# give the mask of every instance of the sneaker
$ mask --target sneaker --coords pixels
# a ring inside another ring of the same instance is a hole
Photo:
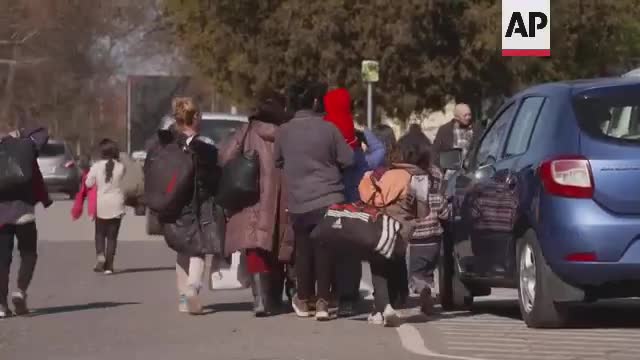
[[[435,304],[434,300],[432,296],[431,289],[427,287],[427,288],[423,289],[421,293],[420,294],[420,309],[423,314],[428,315],[432,315],[434,312],[434,308]]]
[[[385,327],[397,327],[401,325],[401,319],[399,315],[395,309],[390,305],[387,305],[382,315],[384,320],[383,321]]]
[[[383,325],[384,323],[384,318],[382,314],[383,313],[377,312],[376,313],[372,313],[368,316],[367,320],[369,324],[378,325]]]
[[[0,319],[8,318],[12,316],[13,314],[12,312],[6,304],[2,304],[1,306],[0,304]]]
[[[188,313],[189,311],[187,300],[187,296],[183,294],[184,295],[180,295],[179,302],[178,311],[181,313]]]
[[[331,298],[333,299],[329,301],[328,305],[329,311],[330,313],[334,314],[338,313],[339,309],[339,301],[335,298]]]
[[[188,313],[192,315],[199,315],[203,313],[203,308],[200,301],[199,297],[196,293],[195,295],[187,296],[186,299]]]
[[[102,260],[99,258],[94,268],[94,272],[99,273],[101,273],[105,271],[105,261],[103,258]]]
[[[105,270],[104,273],[104,275],[111,275],[115,272],[112,270]]]
[[[322,299],[319,299],[316,303],[316,312],[315,316],[316,320],[321,321],[326,321],[330,320],[329,304],[326,300]]]
[[[29,310],[27,304],[27,295],[22,292],[16,292],[12,294],[12,302],[14,306],[16,316],[17,315],[25,315],[29,313]]]
[[[309,317],[311,316],[311,312],[309,308],[308,301],[299,299],[297,294],[293,296],[292,302],[292,306],[297,316],[303,318]]]
[[[338,316],[341,317],[351,317],[357,315],[356,308],[354,302],[350,301],[341,301],[338,310]]]

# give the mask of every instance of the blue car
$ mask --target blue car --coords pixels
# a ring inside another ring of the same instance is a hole
[[[489,295],[492,287],[518,288],[521,315],[529,327],[562,327],[568,323],[568,308],[572,303],[591,302],[600,299],[640,296],[640,79],[628,77],[584,80],[545,84],[530,88],[516,95],[503,105],[467,158],[462,160],[457,149],[440,155],[442,167],[455,172],[448,183],[447,190],[452,215],[446,227],[442,259],[439,270],[440,297],[443,307],[448,310],[471,306],[475,297]]]

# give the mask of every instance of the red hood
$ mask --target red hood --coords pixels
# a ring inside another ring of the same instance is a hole
[[[343,88],[337,89],[327,93],[324,98],[324,102],[326,113],[325,120],[326,120],[334,124],[340,131],[348,144],[353,148],[359,146],[355,131],[353,116],[351,112],[351,98],[349,92]]]

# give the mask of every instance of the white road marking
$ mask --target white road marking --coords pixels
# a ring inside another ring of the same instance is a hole
[[[434,357],[445,359],[462,360],[489,360],[487,359],[472,357],[451,355],[443,354],[433,351],[426,347],[424,340],[417,329],[413,326],[408,324],[404,324],[396,329],[401,341],[401,343],[406,350],[412,353],[423,356]]]

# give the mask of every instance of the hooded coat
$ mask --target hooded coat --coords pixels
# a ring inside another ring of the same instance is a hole
[[[221,254],[225,224],[223,210],[215,204],[214,195],[220,173],[218,165],[218,151],[213,142],[205,137],[195,136],[187,143],[188,137],[177,131],[174,126],[158,129],[155,137],[147,143],[148,149],[148,155],[144,166],[145,177],[153,178],[152,174],[146,174],[147,168],[146,163],[155,157],[154,152],[170,143],[175,142],[181,147],[186,148],[196,157],[196,171],[198,175],[194,182],[193,195],[190,201],[184,204],[177,218],[161,220],[165,241],[170,248],[181,254],[192,256],[200,256],[210,254]]]
[[[348,145],[354,149],[360,148],[360,144],[356,135],[353,117],[351,110],[351,98],[349,93],[345,88],[341,88],[327,92],[324,98],[324,105],[326,112],[325,120],[326,120],[334,124],[340,131]]]
[[[290,261],[293,251],[293,234],[288,222],[288,215],[286,211],[286,197],[281,170],[275,167],[274,144],[278,125],[274,124],[275,120],[271,111],[262,115],[257,114],[250,120],[250,124],[244,126],[222,147],[219,158],[221,167],[240,154],[240,150],[257,152],[260,165],[260,199],[256,204],[229,215],[226,230],[225,255],[229,255],[238,250],[255,249],[262,249],[276,254],[280,261]],[[244,134],[248,132],[243,148],[242,141]]]

